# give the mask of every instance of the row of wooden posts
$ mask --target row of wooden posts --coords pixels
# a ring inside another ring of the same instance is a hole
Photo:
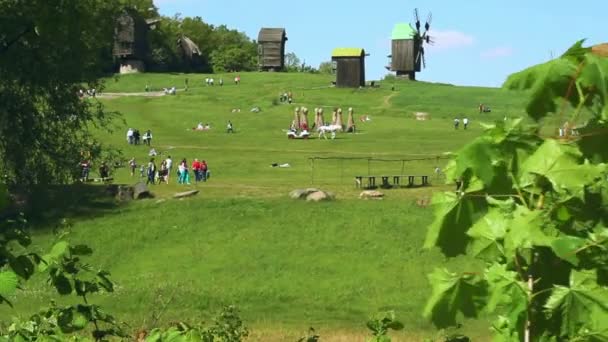
[[[343,121],[343,112],[342,108],[337,108],[333,110],[332,115],[332,120],[330,125],[338,125],[344,128],[345,126],[347,131],[353,131],[355,126],[354,115],[354,111],[352,107],[348,109],[347,125],[344,126]],[[294,120],[291,125],[297,128],[309,127],[308,122],[308,116],[309,110],[305,107],[296,107],[294,114]],[[324,112],[323,108],[314,108],[315,115],[314,122],[314,126],[318,128],[318,127],[325,126],[325,122],[323,114]]]

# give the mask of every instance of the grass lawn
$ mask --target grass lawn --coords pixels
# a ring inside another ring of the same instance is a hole
[[[152,89],[175,86],[182,89],[186,77],[191,88],[174,96],[101,98],[108,109],[123,113],[112,134],[99,133],[105,142],[122,148],[126,159],[134,157],[141,163],[147,160],[148,147],[126,145],[127,127],[153,131],[153,146],[163,157],[170,154],[175,162],[182,158],[207,160],[213,177],[206,183],[178,186],[174,174],[170,185],[151,186],[158,198],[125,205],[110,204],[102,210],[83,211],[71,218],[70,241],[87,243],[96,251],[90,262],[110,270],[118,286],[116,293],[92,299],[136,329],[179,320],[193,322],[205,320],[224,304],[238,304],[246,323],[253,328],[253,340],[294,340],[312,325],[330,340],[362,341],[367,317],[379,310],[394,309],[406,330],[394,335],[399,340],[419,340],[436,335],[434,328],[420,315],[430,292],[426,276],[435,267],[469,270],[477,264],[467,259],[445,260],[438,252],[421,249],[433,209],[417,207],[416,200],[446,187],[432,174],[435,166],[443,167],[446,161],[435,157],[458,148],[482,132],[480,123],[523,115],[523,94],[488,88],[463,87],[402,81],[384,81],[378,89],[329,89],[330,77],[321,75],[268,73],[245,73],[239,86],[229,82],[235,75],[213,75],[225,79],[225,86],[205,87],[203,75],[153,74],[123,76],[108,79],[105,92],[141,92],[148,83]],[[339,133],[337,139],[288,140],[284,131],[290,126],[295,106],[308,106],[311,125],[313,108],[323,106],[328,121],[333,107],[354,107],[358,134]],[[386,190],[383,201],[360,201],[353,180],[354,175],[399,173],[432,175],[433,187]],[[41,280],[35,280],[14,298],[15,310],[0,306],[0,316],[25,315],[55,296]],[[287,195],[291,189],[314,186],[336,192],[337,201],[314,204],[290,200]],[[53,241],[53,220],[34,227],[35,248],[45,250]],[[467,321],[463,331],[480,340],[488,339],[487,325],[482,321]],[[69,216],[85,203],[58,200],[54,217]],[[198,196],[181,202],[170,198],[174,192],[195,188],[202,191]],[[113,175],[116,183],[135,183],[139,177],[131,177],[126,169],[117,169]],[[452,123],[455,116],[470,118],[469,130],[454,130]],[[293,91],[295,103],[291,105],[275,103],[282,91]],[[198,122],[211,123],[211,131],[200,132],[191,130]],[[428,111],[431,120],[415,121],[413,112]],[[345,160],[316,160],[313,167],[310,157],[350,157]],[[478,114],[479,102],[491,106],[492,113]],[[224,128],[229,119],[235,124],[236,134],[227,134]],[[289,163],[291,168],[271,168],[270,163]],[[427,159],[414,161],[369,161],[365,158],[390,160]],[[370,115],[371,122],[358,122],[359,115]],[[254,105],[263,109],[258,114],[249,111]]]

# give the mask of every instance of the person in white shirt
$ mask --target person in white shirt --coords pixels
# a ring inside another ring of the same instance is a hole
[[[466,130],[469,123],[469,122],[468,118],[464,117],[466,118],[463,118],[463,128]]]
[[[134,138],[133,134],[134,132],[132,128],[129,128],[126,134],[126,137],[129,144],[133,144],[134,142]]]
[[[166,167],[168,171],[166,178],[166,182],[168,185],[170,174],[171,176],[172,168],[172,160],[170,154],[166,159],[165,161]]]

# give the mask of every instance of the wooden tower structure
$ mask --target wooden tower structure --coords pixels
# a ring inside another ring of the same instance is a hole
[[[354,87],[356,88],[365,86],[365,59],[366,55],[364,49],[360,48],[335,48],[332,53],[332,62],[334,63],[336,78],[336,87]]]
[[[261,28],[258,37],[258,66],[261,71],[280,71],[284,69],[285,63],[285,49],[287,38],[285,28]]]

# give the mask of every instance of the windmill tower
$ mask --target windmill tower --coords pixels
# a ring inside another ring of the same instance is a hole
[[[392,41],[391,55],[387,56],[391,59],[390,65],[386,67],[389,70],[395,72],[397,76],[406,77],[415,81],[415,73],[426,67],[425,62],[425,55],[424,44],[431,44],[432,40],[428,33],[432,19],[432,14],[429,12],[424,28],[424,32],[421,32],[421,24],[417,9],[414,10],[415,25],[414,28],[411,24],[405,23],[400,23],[396,24],[393,30],[391,39]]]

